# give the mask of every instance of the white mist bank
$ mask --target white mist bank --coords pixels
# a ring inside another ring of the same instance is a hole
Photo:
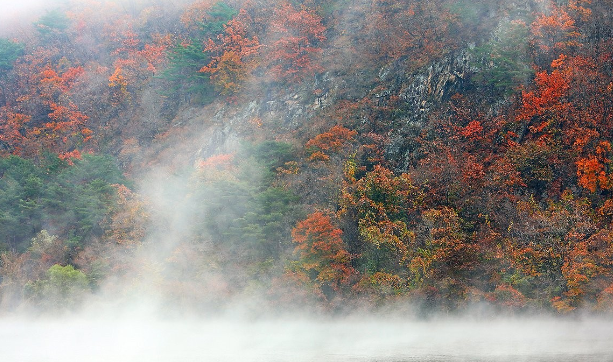
[[[609,321],[587,320],[582,321],[530,320],[465,321],[460,320],[416,321],[362,319],[349,318],[332,320],[311,319],[246,321],[233,319],[219,320],[161,320],[139,319],[110,320],[96,319],[40,320],[6,319],[0,320],[0,355],[3,361],[19,362],[32,361],[112,361],[116,362],[191,361],[243,362],[248,361],[290,361],[294,362],[329,361],[575,361],[609,361],[613,359],[613,325]]]
[[[24,23],[29,24],[37,19],[46,10],[53,9],[64,2],[61,0],[0,0],[0,36],[4,36],[9,35],[11,30],[22,29]]]

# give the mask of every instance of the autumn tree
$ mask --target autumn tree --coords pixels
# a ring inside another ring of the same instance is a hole
[[[299,82],[322,70],[317,61],[317,57],[322,51],[321,45],[326,39],[325,33],[326,29],[322,23],[322,19],[313,11],[306,8],[298,10],[288,2],[283,2],[274,8],[270,24],[270,39],[263,57],[267,62],[268,73],[277,81]]]
[[[552,150],[558,149],[565,152],[558,152],[556,164],[567,177],[577,176],[579,184],[594,193],[599,189],[610,189],[609,182],[610,177],[608,169],[610,150],[608,136],[613,134],[609,125],[610,113],[603,111],[611,106],[610,98],[604,97],[611,78],[603,69],[601,63],[579,56],[570,57],[562,55],[551,63],[551,72],[543,71],[536,73],[534,89],[523,92],[521,106],[517,113],[517,119],[522,123],[522,129],[518,131],[520,141],[529,139],[539,143],[541,147],[545,145]],[[568,166],[575,165],[576,170]]]
[[[337,293],[342,291],[343,287],[348,285],[355,271],[351,265],[351,255],[346,249],[341,237],[342,231],[334,226],[330,217],[322,212],[311,213],[305,220],[299,222],[292,231],[293,241],[297,244],[294,250],[298,260],[292,267],[295,272],[303,273],[308,281],[316,285],[320,293],[331,295],[326,289],[328,288]]]
[[[409,280],[413,288],[420,290],[426,290],[437,295],[440,299],[435,303],[441,303],[445,307],[454,309],[453,303],[464,303],[467,291],[473,277],[473,272],[478,262],[482,259],[479,245],[466,234],[462,227],[462,221],[454,210],[444,207],[439,209],[432,209],[424,211],[422,215],[423,219],[420,225],[420,233],[417,237],[416,246],[410,255],[409,266],[411,273]]]
[[[171,37],[162,35],[152,36],[151,42],[146,42],[139,35],[134,28],[135,21],[128,16],[125,16],[106,26],[106,38],[111,42],[114,49],[111,54],[115,56],[113,64],[113,71],[109,78],[109,87],[113,89],[116,103],[126,102],[130,100],[130,89],[134,90],[142,86],[143,83],[158,71],[158,67],[163,63],[166,57],[166,52],[171,43]]]
[[[378,165],[360,179],[355,180],[355,165],[347,164],[346,169],[346,181],[342,191],[341,207],[341,215],[352,219],[357,225],[359,240],[357,245],[352,245],[351,251],[359,255],[360,270],[366,277],[378,272],[382,272],[406,278],[407,274],[406,264],[414,245],[415,235],[412,229],[419,214],[418,210],[423,201],[421,192],[413,183],[409,175],[403,174],[396,176],[390,170]]]
[[[581,36],[575,24],[575,20],[569,14],[564,6],[558,6],[552,1],[546,1],[547,5],[550,9],[549,13],[545,13],[539,14],[531,26],[532,42],[533,46],[537,51],[535,55],[536,64],[542,67],[547,67],[551,61],[579,46],[579,37]]]
[[[399,59],[407,59],[412,69],[418,68],[426,64],[429,60],[439,57],[454,47],[454,40],[450,31],[453,25],[457,20],[455,16],[445,9],[441,2],[430,2],[410,1],[400,2],[388,0],[377,0],[360,8],[365,20],[361,23],[363,28],[353,34],[353,42],[359,54],[366,54],[370,61],[389,63]]]
[[[309,140],[305,145],[307,151],[310,155],[308,160],[319,160],[326,161],[330,159],[330,154],[340,152],[347,144],[351,142],[358,132],[346,128],[340,125],[336,125],[327,132],[322,133]]]
[[[0,116],[2,120],[0,124],[0,154],[4,155],[11,154],[20,155],[24,153],[24,147],[28,144],[24,134],[26,131],[28,123],[31,122],[31,117],[21,113],[16,113],[12,112],[5,107],[0,107]]]
[[[242,86],[249,77],[256,65],[256,56],[260,47],[260,44],[257,36],[249,37],[247,30],[246,22],[249,21],[247,14],[243,9],[236,17],[225,24],[223,33],[219,34],[216,40],[209,39],[203,51],[211,53],[211,61],[204,67],[200,69],[200,72],[209,73],[212,81],[219,93],[223,95],[230,95],[239,91]]]
[[[118,244],[134,244],[139,242],[145,238],[149,218],[149,214],[146,210],[146,203],[134,192],[124,185],[120,184],[113,184],[117,194],[116,201],[109,211],[109,217],[105,218],[103,224],[105,231],[105,239]]]
[[[609,257],[611,252],[610,231],[598,229],[589,211],[589,201],[583,198],[576,198],[569,192],[565,192],[559,202],[551,202],[544,208],[532,200],[518,202],[519,219],[514,220],[508,231],[509,238],[505,244],[507,267],[503,267],[505,279],[535,303],[542,303],[561,312],[568,312],[581,307],[588,307],[595,302],[596,296],[608,285],[610,264]]]
[[[59,153],[70,152],[89,140],[92,133],[87,126],[88,116],[82,112],[69,96],[71,89],[79,78],[84,72],[83,68],[78,66],[59,69],[46,65],[36,74],[29,74],[28,87],[22,90],[27,92],[19,98],[20,106],[26,109],[30,107],[31,114],[30,123],[21,125],[26,127],[22,131],[26,136],[24,146],[28,147],[28,154],[36,154],[43,150],[47,150]]]

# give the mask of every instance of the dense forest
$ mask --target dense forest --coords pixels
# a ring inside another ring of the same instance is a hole
[[[222,0],[65,0],[29,15],[33,17],[2,30],[0,41],[0,311],[74,312],[105,302],[115,307],[134,298],[150,298],[166,311],[212,313],[238,306],[260,313],[296,308],[327,313],[404,307],[421,313],[466,311],[477,306],[498,313],[611,313],[613,307],[613,0]]]

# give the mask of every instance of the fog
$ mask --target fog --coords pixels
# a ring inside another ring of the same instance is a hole
[[[0,2],[2,6],[2,16],[6,17],[13,16],[20,16],[34,9],[38,10],[47,6],[60,3],[60,0],[24,0],[20,1],[10,0],[4,0]]]
[[[350,313],[342,316],[301,312],[266,313],[265,302],[240,296],[227,300],[225,308],[204,314],[191,314],[178,302],[174,306],[171,300],[162,301],[156,293],[155,275],[143,269],[139,275],[130,277],[139,281],[109,279],[97,297],[85,303],[85,307],[77,314],[57,315],[24,313],[0,318],[0,353],[3,361],[19,362],[50,361],[87,361],[144,362],[165,361],[268,362],[281,361],[304,362],[326,361],[331,362],[370,361],[393,362],[410,361],[609,361],[613,355],[613,323],[607,319],[600,320],[594,317],[569,319],[528,316],[513,318],[498,318],[475,307],[473,317],[431,316],[427,318],[413,318],[410,309],[392,308],[393,313]],[[185,221],[193,206],[186,202],[186,181],[159,168],[142,178],[141,191],[153,201],[152,208],[159,211],[157,224],[166,221],[160,228],[166,231],[155,235],[143,246],[138,257],[144,263],[163,263],[177,243],[189,236],[190,228]],[[115,286],[132,282],[132,294],[117,296],[108,291]],[[215,276],[213,271],[204,271],[199,275],[202,291],[206,293],[207,281]]]
[[[24,20],[28,23],[36,20],[40,14],[46,10],[53,9],[65,2],[64,0],[0,0],[0,34],[2,33],[21,28],[24,24]]]
[[[0,354],[5,361],[167,361],[410,361],[608,361],[613,352],[613,325],[608,321],[564,321],[533,319],[527,320],[500,320],[481,322],[468,320],[422,321],[349,318],[338,320],[306,319],[251,321],[229,318],[212,320],[154,320],[146,318],[111,320],[101,318],[87,319],[28,321],[13,319],[0,322]]]

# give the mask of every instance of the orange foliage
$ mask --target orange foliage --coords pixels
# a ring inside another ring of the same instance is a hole
[[[243,9],[238,15],[224,26],[224,33],[218,35],[217,41],[209,39],[203,51],[211,53],[211,61],[199,71],[211,74],[211,79],[220,93],[223,95],[230,95],[239,91],[243,84],[248,78],[256,65],[256,57],[261,44],[256,36],[249,38],[246,24],[249,20],[245,11]]]
[[[49,105],[52,111],[52,112],[48,114],[49,118],[56,122],[50,122],[45,124],[45,127],[55,132],[58,131],[65,131],[73,129],[85,124],[88,118],[85,114],[81,113],[73,103],[68,103],[68,106],[64,106],[53,102]]]
[[[566,12],[564,8],[557,6],[551,1],[549,5],[551,10],[549,15],[544,14],[540,14],[532,24],[531,31],[534,38],[533,43],[539,49],[541,53],[551,53],[554,57],[567,51],[568,49],[579,45],[578,40],[580,35],[575,25],[575,20]]]
[[[0,110],[0,154],[2,154],[6,151],[11,154],[19,155],[23,155],[23,149],[26,139],[23,133],[27,129],[29,121],[31,123],[31,117],[24,114],[11,112],[7,107],[2,107]]]
[[[297,245],[294,252],[298,257],[299,268],[307,272],[307,275],[314,271],[315,275],[313,282],[319,285],[327,284],[338,291],[342,285],[348,284],[352,275],[356,273],[350,263],[352,257],[347,251],[341,238],[342,232],[340,229],[334,227],[330,217],[321,212],[315,212],[302,221],[298,223],[292,231],[292,236],[294,241]]]
[[[6,144],[5,149],[10,149],[11,153],[31,157],[43,150],[59,153],[70,152],[92,138],[92,130],[86,127],[89,117],[81,111],[73,99],[73,92],[85,74],[85,69],[80,66],[75,66],[65,57],[56,56],[57,49],[38,49],[32,54],[25,56],[23,60],[15,66],[19,94],[10,105],[3,108],[3,116],[6,120],[2,126],[4,133],[0,136],[0,140]],[[52,60],[59,58],[56,65]]]
[[[166,56],[166,52],[170,47],[172,43],[172,39],[170,35],[164,36],[157,36],[152,44],[145,44],[142,50],[138,51],[138,55],[147,65],[147,70],[152,73],[156,73],[158,66],[164,62]]]
[[[112,185],[116,188],[117,201],[115,206],[108,221],[107,229],[105,237],[106,239],[119,244],[136,243],[143,241],[146,231],[149,216],[146,211],[146,204],[134,193],[124,185]]]
[[[500,306],[511,309],[517,309],[525,307],[527,302],[526,297],[519,291],[512,286],[507,284],[497,285],[494,291],[488,295],[488,300]]]
[[[545,115],[549,111],[563,111],[568,105],[563,98],[567,93],[570,87],[569,81],[566,76],[556,69],[552,73],[540,72],[536,74],[535,80],[537,91],[524,92],[522,96],[523,100],[521,109],[518,118],[524,120],[531,120],[533,117]],[[537,126],[533,126],[531,130],[536,133],[540,133],[547,128],[549,119],[546,119]]]
[[[234,159],[235,154],[218,154],[210,157],[204,160],[198,161],[197,167],[201,169],[227,169],[232,167]]]
[[[298,82],[324,69],[316,62],[316,57],[322,50],[321,43],[327,39],[324,33],[326,29],[320,16],[313,11],[306,8],[297,11],[290,3],[283,1],[274,9],[270,23],[272,42],[266,49],[265,59],[268,63],[269,73],[278,81]]]
[[[307,142],[305,146],[310,153],[309,160],[313,161],[318,160],[327,161],[329,158],[329,153],[338,153],[344,148],[346,144],[351,142],[357,133],[356,131],[348,129],[340,125],[336,125],[327,132],[318,135]]]
[[[121,67],[117,66],[114,71],[112,75],[109,77],[109,81],[108,85],[112,88],[117,88],[118,96],[119,94],[120,99],[124,99],[129,96],[127,88],[128,83],[124,75]]]
[[[525,283],[544,283],[537,292],[559,312],[566,313],[586,304],[588,300],[594,301],[598,293],[608,284],[613,249],[611,231],[598,228],[590,214],[591,204],[585,199],[575,199],[569,191],[564,191],[559,202],[550,202],[547,207],[542,207],[532,200],[519,202],[517,206],[520,218],[509,226],[508,232],[512,239],[507,241],[504,256],[523,279]],[[539,288],[538,284],[532,288]]]
[[[579,185],[593,193],[599,188],[600,189],[607,190],[612,188],[613,184],[611,176],[607,171],[609,171],[611,161],[608,157],[611,152],[611,144],[606,141],[602,141],[596,148],[596,155],[585,158],[578,159],[576,163],[577,167],[577,175]]]
[[[77,150],[72,150],[74,151],[61,153],[58,156],[59,159],[67,161],[69,165],[74,165],[73,159],[81,159],[82,157],[81,153]]]
[[[105,26],[105,35],[114,50],[110,54],[116,57],[113,63],[114,72],[109,76],[109,87],[114,89],[113,102],[117,104],[130,100],[129,86],[138,87],[149,76],[157,71],[157,67],[165,61],[166,55],[166,51],[172,43],[172,37],[168,35],[153,34],[151,43],[145,43],[138,35],[132,27],[137,23],[132,17],[126,15]]]
[[[457,23],[455,16],[446,10],[440,1],[411,1],[375,0],[364,13],[366,28],[356,35],[366,39],[357,39],[356,43],[366,47],[359,49],[374,59],[380,59],[387,62],[406,57],[410,62],[412,68],[416,68],[424,65],[431,60],[442,55],[453,48],[453,39],[450,29],[452,25]]]
[[[551,64],[551,72],[543,71],[537,73],[534,81],[536,89],[523,92],[521,105],[516,117],[525,124],[530,132],[524,136],[530,139],[536,139],[539,145],[546,148],[557,147],[567,151],[566,156],[573,158],[561,160],[550,158],[551,166],[561,169],[568,169],[569,177],[576,175],[578,185],[594,193],[599,189],[607,190],[611,188],[609,164],[611,148],[609,140],[613,133],[610,112],[605,111],[611,104],[611,100],[605,96],[609,76],[601,60],[582,56],[567,56],[561,53]],[[576,170],[570,170],[567,165],[576,165]]]
[[[197,169],[197,177],[203,182],[237,180],[236,179],[235,171],[236,165],[234,161],[235,154],[219,154],[211,156],[206,159],[197,161],[196,165]]]

